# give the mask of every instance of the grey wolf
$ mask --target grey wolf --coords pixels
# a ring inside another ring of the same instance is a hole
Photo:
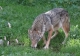
[[[64,44],[65,44],[66,40],[68,36],[68,34],[70,30],[70,21],[68,13],[65,9],[61,8],[55,8],[51,10],[41,14],[35,18],[35,19],[31,28],[32,29],[28,29],[28,33],[31,41],[31,47],[32,47],[36,48],[38,43],[41,39],[42,38],[43,39],[45,44],[44,48],[47,49],[49,48],[50,40],[55,37],[58,33],[58,29],[61,28],[62,28],[63,32],[65,33],[65,37],[63,42],[61,43]],[[44,33],[47,32],[48,32],[48,38],[49,39],[45,40]],[[52,33],[54,32],[55,32],[53,36]]]

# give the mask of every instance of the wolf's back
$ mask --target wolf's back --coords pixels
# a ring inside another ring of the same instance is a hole
[[[55,26],[61,22],[61,23],[66,25],[67,26],[71,25],[69,23],[70,18],[69,20],[68,12],[62,8],[56,8],[54,9],[53,9],[45,13],[43,13],[36,17],[35,21],[34,21],[32,26],[33,30],[38,30],[42,28],[44,23],[45,25],[46,23],[46,28],[48,28],[52,25],[51,24],[54,26]],[[68,28],[69,28],[69,27],[68,26]]]

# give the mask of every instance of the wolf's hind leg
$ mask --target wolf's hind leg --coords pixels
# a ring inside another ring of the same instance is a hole
[[[51,39],[55,37],[58,33],[58,30],[56,30],[54,34],[51,38]]]
[[[68,37],[68,33],[65,32],[65,37],[63,42],[61,43],[64,44],[65,44]]]
[[[65,38],[63,42],[62,43],[62,44],[66,44],[65,43],[68,37],[69,29],[70,31],[69,25],[65,25],[65,23],[62,28],[65,34]]]
[[[42,44],[46,44],[46,40],[44,35],[42,38],[42,40],[45,42]]]

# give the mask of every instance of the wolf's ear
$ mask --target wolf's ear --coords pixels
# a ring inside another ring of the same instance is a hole
[[[45,32],[38,31],[38,34],[41,36],[39,37],[43,37],[44,33]]]
[[[37,31],[39,35],[40,33],[41,35],[41,31]]]

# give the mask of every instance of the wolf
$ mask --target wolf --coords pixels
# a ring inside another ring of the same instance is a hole
[[[65,43],[68,37],[70,29],[70,20],[69,16],[68,11],[64,10],[66,9],[60,8],[55,8],[53,9],[48,11],[44,13],[43,13],[36,17],[31,28],[32,29],[28,29],[28,34],[31,41],[31,47],[36,48],[38,43],[42,38],[45,44],[44,49],[48,49],[49,48],[50,40],[55,37],[58,33],[58,31],[61,27],[65,35],[64,42],[63,40],[62,44],[66,44]],[[48,32],[48,36],[47,40],[45,39],[44,34],[46,32]],[[53,33],[54,31],[54,35]]]

